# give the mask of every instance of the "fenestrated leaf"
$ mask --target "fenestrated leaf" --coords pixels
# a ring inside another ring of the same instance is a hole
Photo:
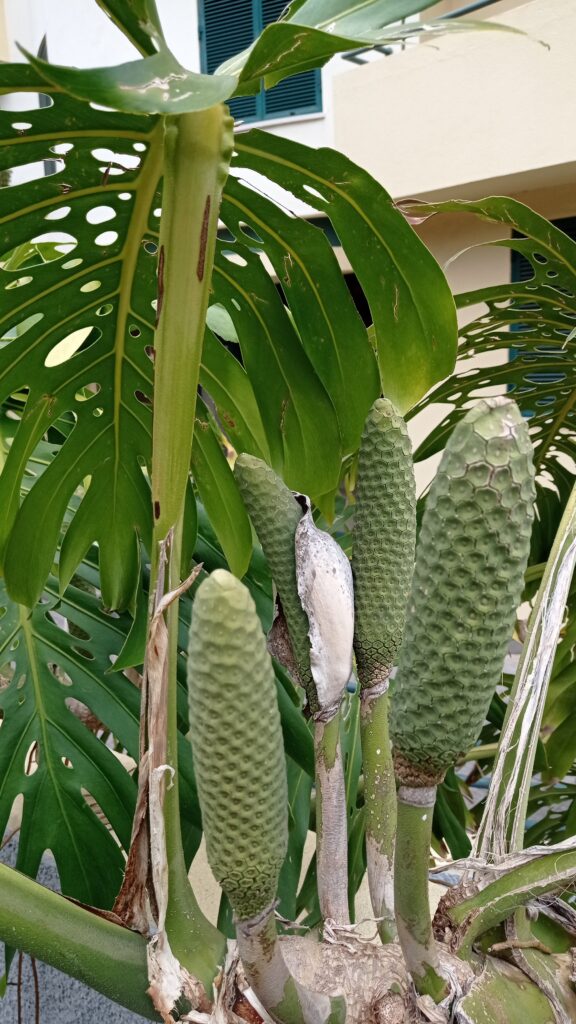
[[[144,54],[153,55],[160,48],[164,41],[164,37],[156,6],[155,0],[95,0],[98,4],[124,33],[131,42]]]
[[[231,177],[228,182],[221,212],[222,219],[236,240],[264,254],[270,261],[287,302],[304,349],[333,402],[338,420],[344,453],[356,450],[369,404],[379,393],[378,371],[375,356],[364,326],[346,285],[331,244],[325,234],[301,218],[291,217],[273,202]],[[235,252],[235,242],[228,247]],[[233,322],[233,309],[228,314]]]
[[[125,850],[129,842],[136,791],[134,781],[111,751],[70,709],[71,700],[102,723],[135,755],[138,749],[139,691],[122,674],[108,675],[109,657],[120,648],[126,623],[101,611],[98,600],[85,583],[70,587],[60,602],[55,579],[49,580],[42,602],[32,611],[12,603],[1,587],[0,653],[2,684],[0,688],[1,731],[0,754],[0,832],[2,836],[15,798],[21,792],[24,799],[17,868],[34,878],[45,849],[53,852],[64,892],[86,903],[102,907],[111,906],[122,879],[124,859],[119,845],[92,808],[92,799],[100,807]]]
[[[82,70],[72,67],[58,66],[42,60],[23,50],[31,65],[48,81],[71,96],[133,114],[176,114],[205,110],[228,99],[233,92],[237,81],[235,77],[223,75],[205,75],[185,69],[167,48],[163,48],[160,53],[116,66]]]
[[[219,241],[213,273],[214,298],[230,312],[237,332],[244,366],[252,387],[266,433],[272,464],[291,488],[313,494],[326,492],[339,481],[342,454],[340,434],[334,406],[301,343],[293,323],[269,273],[257,254],[239,240],[233,245]]]
[[[214,430],[211,419],[203,405],[198,403],[192,451],[192,470],[201,500],[225,555],[231,571],[240,578],[246,573],[252,553],[252,533],[249,520],[233,474]]]
[[[108,607],[127,607],[136,586],[138,538],[148,539],[151,523],[149,488],[141,466],[150,456],[152,366],[145,347],[153,342],[156,247],[158,218],[157,199],[162,147],[161,127],[152,119],[95,110],[88,104],[68,98],[41,81],[30,67],[15,65],[2,68],[2,91],[40,90],[49,96],[50,106],[25,111],[29,129],[13,129],[14,113],[1,111],[2,165],[17,168],[47,160],[66,162],[53,174],[0,190],[0,264],[5,291],[0,326],[3,343],[0,352],[0,400],[18,389],[28,389],[27,403],[1,477],[0,498],[3,509],[0,544],[5,549],[18,510],[20,481],[30,454],[51,423],[67,412],[75,424],[61,450],[26,498],[4,557],[6,580],[14,598],[32,607],[51,568],[65,508],[71,495],[81,482],[88,490],[66,548],[79,558],[95,539],[100,547],[103,599]],[[45,235],[59,244],[58,259],[27,266],[24,274],[7,270],[6,261],[14,249]],[[69,577],[70,558],[63,561]]]
[[[402,412],[408,410],[436,383],[452,372],[456,351],[456,317],[453,299],[442,271],[430,253],[403,218],[384,189],[367,173],[337,152],[327,149],[313,150],[285,139],[255,130],[238,136],[232,170],[238,174],[245,168],[258,172],[283,187],[301,200],[329,217],[369,302],[374,324],[383,391]],[[331,489],[317,486],[307,493],[320,494]],[[245,205],[250,211],[250,191],[244,190]],[[338,324],[338,312],[335,308],[332,312],[334,326]],[[257,215],[260,204],[258,196],[254,203]],[[367,396],[366,411],[372,400]]]
[[[266,436],[250,379],[241,364],[224,345],[220,344],[212,331],[206,328],[200,371],[200,383],[215,403],[222,426],[237,452],[248,452],[269,461],[270,458]],[[208,317],[217,330],[214,317]],[[218,307],[212,306],[212,311]]]
[[[518,251],[530,262],[534,277],[524,282],[509,282],[464,293],[456,297],[457,307],[463,310],[482,302],[486,308],[479,316],[461,328],[457,367],[454,373],[413,410],[414,415],[432,403],[444,403],[451,407],[444,419],[428,436],[416,453],[415,460],[422,460],[442,449],[455,424],[471,402],[497,387],[510,392],[525,416],[529,417],[536,469],[557,485],[565,501],[574,477],[563,462],[565,455],[573,459],[576,439],[576,337],[572,334],[576,321],[576,243],[560,230],[522,204],[512,199],[495,197],[475,202],[456,201],[447,203],[410,205],[411,213],[469,212],[489,221],[499,223],[518,232],[521,237],[486,243]],[[502,362],[503,353],[511,357]]]

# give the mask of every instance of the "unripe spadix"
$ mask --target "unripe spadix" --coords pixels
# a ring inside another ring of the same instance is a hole
[[[449,440],[428,496],[418,541],[416,561],[403,642],[393,694],[391,724],[397,776],[406,785],[433,785],[478,738],[494,691],[499,679],[522,590],[529,551],[535,494],[532,448],[527,425],[515,403],[504,396],[480,401],[457,425]]]
[[[198,589],[194,602],[189,644],[188,671],[191,734],[196,778],[209,863],[214,875],[226,893],[238,918],[244,921],[258,914],[274,901],[280,870],[287,850],[287,786],[282,734],[272,664],[253,600],[247,588],[227,571],[217,569]]]
[[[408,597],[414,566],[416,535],[416,508],[415,485],[410,441],[405,422],[390,401],[379,398],[372,406],[365,423],[358,458],[358,476],[354,517],[354,542],[352,568],[354,577],[355,621],[354,647],[360,684],[364,690],[386,679],[395,662],[401,645]]]

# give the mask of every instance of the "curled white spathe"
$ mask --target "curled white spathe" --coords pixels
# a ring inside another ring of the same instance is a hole
[[[296,573],[299,598],[309,622],[310,656],[311,673],[315,684],[318,703],[321,711],[340,698],[351,676],[354,626],[354,605],[352,572],[348,559],[336,541],[327,533],[315,527],[309,507],[297,526],[295,537]]]

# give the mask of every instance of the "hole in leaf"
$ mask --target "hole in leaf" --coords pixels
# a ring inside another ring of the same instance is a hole
[[[142,152],[146,151],[147,147],[145,143],[139,142],[137,142],[133,144],[133,149],[138,152]]]
[[[53,99],[48,95],[43,93],[10,92],[10,112],[38,111],[38,102],[40,102],[42,109],[53,106]]]
[[[73,769],[73,762],[67,757],[62,755],[61,760],[61,761],[64,767],[68,769]]]
[[[92,641],[92,636],[75,622],[70,620],[69,627],[69,631],[71,635],[79,639],[86,641]]]
[[[153,212],[153,216],[157,218],[160,218],[162,213],[162,208],[160,207],[156,207]]]
[[[77,240],[74,236],[61,232],[48,232],[36,236],[28,241],[17,246],[0,256],[0,266],[4,271],[13,272],[58,260],[72,251],[78,245]]]
[[[92,416],[96,417],[100,417],[103,413],[104,411],[103,407],[98,407],[93,410]]]
[[[34,277],[30,276],[25,276],[15,280],[11,282],[5,286],[5,290],[10,290],[24,286],[32,282]]]
[[[32,776],[37,771],[39,764],[39,750],[37,741],[33,741],[27,751],[24,762],[24,772],[27,777]]]
[[[112,164],[111,172],[122,173],[126,170],[136,169],[140,163],[140,157],[129,153],[116,153],[108,148],[103,147],[97,148],[91,151],[93,157],[99,162],[108,165]]]
[[[53,347],[46,357],[44,364],[47,367],[53,367],[61,364],[65,362],[81,351],[84,351],[100,339],[101,333],[92,326],[89,326],[73,331]]]
[[[11,126],[14,130],[19,131],[24,131],[29,130],[33,125],[29,122],[21,121],[19,122],[13,122]]]
[[[303,188],[307,192],[314,197],[324,202],[326,201],[324,196],[316,189],[308,184],[304,184]]]
[[[236,265],[243,266],[243,267],[247,266],[247,261],[241,256],[233,251],[229,250],[222,250],[222,254],[226,260]]]
[[[111,303],[107,303],[99,307],[96,311],[96,316],[105,316],[109,314],[113,310],[113,306]]]
[[[532,255],[535,261],[541,265],[545,264],[549,261],[546,256],[538,252],[534,252]]]
[[[85,648],[77,646],[72,646],[71,650],[84,659],[89,660],[94,660],[94,656],[92,652]]]
[[[132,193],[128,192],[123,192],[118,194],[118,198],[123,201],[130,200],[132,197]]]
[[[83,293],[89,293],[99,289],[101,286],[101,281],[96,280],[92,280],[81,286],[80,291]]]
[[[69,142],[65,143],[60,143],[50,148],[50,152],[59,155],[65,155],[74,148],[74,144]]]
[[[44,219],[51,221],[65,219],[63,218],[67,217],[71,210],[71,206],[63,206],[55,209],[47,214]]]
[[[45,617],[49,623],[50,622],[57,626],[58,628],[67,633],[69,632],[68,626],[68,622],[65,616],[64,616],[53,608],[45,613]],[[60,603],[56,606],[56,607],[60,607]]]
[[[14,676],[16,664],[14,661],[9,661],[0,667],[0,689],[5,688],[10,684]]]
[[[152,405],[152,401],[150,397],[140,390],[136,390],[133,395],[136,397],[137,401],[146,406],[151,407]]]
[[[136,338],[140,337],[141,333],[140,329],[135,325],[133,323],[129,328],[129,333],[131,337]]]
[[[95,382],[81,388],[76,392],[75,397],[76,401],[81,401],[79,402],[87,401],[95,397],[101,390],[101,385]]]
[[[144,350],[149,359],[153,362],[154,362],[155,358],[155,350],[154,346],[150,345],[146,345]]]
[[[99,234],[94,240],[96,245],[101,246],[108,246],[113,244],[118,238],[118,232],[114,231],[106,231]]]
[[[62,269],[72,269],[82,264],[84,260],[81,258],[75,258],[62,264]]]
[[[115,218],[116,216],[116,212],[111,206],[101,205],[93,208],[87,212],[86,219],[89,223],[94,225],[97,224],[104,223]]]
[[[18,638],[15,638],[10,645],[9,650],[13,652],[14,651],[19,647],[19,642],[20,642]]]
[[[73,686],[73,681],[69,675],[58,665],[54,663],[49,663],[48,668],[51,673],[58,682],[62,685],[68,687]]]
[[[144,241],[143,246],[145,252],[150,255],[155,255],[158,250],[158,246],[154,242],[148,241]]]

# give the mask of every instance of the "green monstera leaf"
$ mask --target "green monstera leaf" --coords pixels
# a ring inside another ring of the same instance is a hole
[[[576,243],[558,228],[516,200],[495,197],[475,202],[458,201],[427,205],[410,205],[410,213],[418,216],[446,212],[468,212],[513,231],[514,236],[487,243],[519,252],[531,267],[531,276],[525,281],[506,282],[457,295],[456,304],[462,312],[482,302],[482,312],[460,328],[457,369],[412,410],[412,416],[433,403],[443,403],[447,414],[416,451],[415,460],[423,460],[442,450],[454,426],[472,402],[497,388],[510,393],[530,422],[536,472],[547,485],[539,493],[540,522],[536,537],[543,531],[547,542],[536,561],[546,558],[562,509],[572,489],[576,430]],[[554,485],[561,500],[550,509],[550,485]]]
[[[28,398],[0,480],[0,501],[3,508],[0,547],[10,593],[19,602],[33,606],[50,571],[67,502],[81,483],[87,491],[65,545],[79,561],[94,541],[99,543],[104,602],[110,607],[126,607],[132,599],[138,572],[140,538],[147,542],[151,527],[149,490],[142,468],[150,459],[152,365],[149,354],[153,339],[159,177],[161,172],[162,137],[157,121],[94,109],[47,86],[31,68],[19,64],[2,70],[2,93],[17,93],[22,112],[0,111],[3,167],[12,167],[12,186],[0,190],[0,274],[4,296],[0,326],[0,401],[21,389]],[[52,423],[66,413],[73,427],[63,446],[24,501],[13,530],[19,507],[19,487],[28,459]],[[35,108],[37,91],[46,96],[46,107]],[[42,176],[42,161],[50,161],[51,174]],[[53,245],[49,252],[37,248],[45,243]],[[62,565],[71,565],[65,548]]]
[[[2,68],[2,92],[19,101],[21,112],[0,111],[3,167],[12,167],[11,185],[0,190],[0,276],[5,296],[0,323],[0,402],[18,392],[26,398],[0,480],[0,498],[4,511],[0,532],[0,559],[12,598],[33,607],[51,569],[67,503],[76,490],[82,499],[62,546],[59,573],[64,588],[92,542],[99,545],[102,596],[105,606],[120,609],[132,606],[139,578],[140,542],[149,547],[151,530],[150,468],[157,252],[161,194],[163,120],[109,111],[67,96],[22,64]],[[241,351],[230,351],[221,322],[207,333],[200,381],[214,405],[222,432],[236,448],[268,459],[293,488],[318,496],[334,492],[342,473],[342,459],[356,449],[365,412],[380,389],[378,363],[386,391],[405,409],[452,369],[455,349],[454,306],[443,273],[377,182],[331,150],[318,155],[306,147],[255,132],[242,136],[221,212],[228,232],[219,241],[213,278],[214,308],[225,310]],[[257,171],[329,215],[371,305],[378,346],[377,360],[366,330],[352,302],[328,239],[316,227],[293,219],[241,180],[245,170]],[[67,418],[66,442],[20,506],[20,484],[28,459],[52,425]],[[233,541],[225,508],[215,519],[216,532],[239,575],[250,558],[248,530],[237,522]],[[209,472],[197,475],[200,498],[231,494],[228,466],[216,453]],[[46,106],[36,108],[31,93],[46,95]]]
[[[113,734],[132,754],[138,755],[139,691],[121,673],[108,674],[111,654],[118,653],[127,623],[102,611],[86,570],[60,598],[56,580],[49,579],[40,603],[32,611],[10,601],[3,586],[0,592],[2,616],[0,623],[0,713],[2,736],[0,746],[0,836],[4,832],[15,798],[23,794],[23,809],[16,867],[34,878],[45,850],[52,850],[64,892],[88,904],[110,908],[120,886],[125,863],[122,851],[128,848],[137,786],[124,766],[96,734],[96,730]]]

